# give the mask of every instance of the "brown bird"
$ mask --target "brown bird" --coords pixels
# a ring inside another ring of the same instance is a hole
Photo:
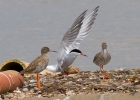
[[[20,74],[28,74],[33,73],[37,74],[37,86],[38,88],[42,88],[41,84],[40,86],[40,82],[39,79],[40,81],[39,73],[45,69],[46,69],[47,65],[48,65],[49,59],[47,55],[48,52],[57,52],[55,51],[50,50],[48,47],[43,47],[41,50],[41,55],[39,56],[33,61],[29,64],[27,68],[21,71]]]
[[[100,70],[103,75],[104,73],[103,77],[103,81],[105,81],[104,76],[107,76],[109,78],[111,77],[105,73],[103,66],[109,63],[111,59],[111,55],[107,52],[107,45],[104,41],[102,44],[102,48],[101,52],[97,53],[94,58],[93,61],[94,63],[100,67]]]

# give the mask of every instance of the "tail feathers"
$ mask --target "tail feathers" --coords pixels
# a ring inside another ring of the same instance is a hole
[[[48,70],[54,72],[59,72],[58,64],[54,65],[49,65],[45,68]]]

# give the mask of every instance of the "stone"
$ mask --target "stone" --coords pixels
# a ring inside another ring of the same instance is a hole
[[[28,92],[30,90],[27,88],[23,88],[22,91],[24,92]]]
[[[33,83],[38,82],[35,80],[31,80],[28,82]]]
[[[5,96],[10,99],[14,97],[13,93],[9,93],[9,94]]]
[[[39,94],[41,94],[43,92],[39,90],[39,91],[36,92]]]
[[[41,98],[43,96],[39,95],[38,94],[37,98]]]
[[[1,99],[5,99],[4,94],[2,94],[0,95]]]

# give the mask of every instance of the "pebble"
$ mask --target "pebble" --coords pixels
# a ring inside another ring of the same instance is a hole
[[[26,95],[24,93],[20,93],[19,97],[17,98],[22,99],[26,97]]]
[[[17,87],[16,90],[12,91],[16,93],[21,93],[20,89]]]
[[[35,80],[31,80],[28,82],[33,83],[38,82]]]
[[[5,98],[3,93],[2,95],[1,93],[1,99],[4,99]]]
[[[10,99],[14,97],[13,93],[9,93],[9,94],[5,96]]]
[[[23,91],[24,92],[28,92],[30,90],[27,88],[23,88],[22,92]]]
[[[41,91],[37,91],[38,94],[41,94],[43,92]]]
[[[43,96],[39,95],[36,97],[40,98]]]

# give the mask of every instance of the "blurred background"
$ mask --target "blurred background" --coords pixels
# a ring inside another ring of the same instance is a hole
[[[140,5],[140,0],[8,0],[0,0],[0,64],[7,60],[12,58],[16,58],[29,63],[35,59],[36,57],[40,55],[40,49],[44,46],[48,46],[50,49],[58,51],[61,41],[63,37],[66,32],[71,26],[75,20],[84,10],[88,9],[88,13],[96,7],[100,6],[95,22],[92,27],[90,33],[84,40],[80,46],[80,50],[85,54],[89,57],[78,57],[72,65],[77,67],[83,70],[96,70],[100,68],[93,63],[93,58],[95,54],[101,51],[101,46],[102,42],[106,42],[108,46],[108,51],[112,57],[111,62],[105,66],[105,70],[116,69],[120,67],[125,68],[139,68],[140,66],[140,8],[139,3]],[[57,63],[57,53],[48,53],[50,60],[49,64],[53,64]]]

